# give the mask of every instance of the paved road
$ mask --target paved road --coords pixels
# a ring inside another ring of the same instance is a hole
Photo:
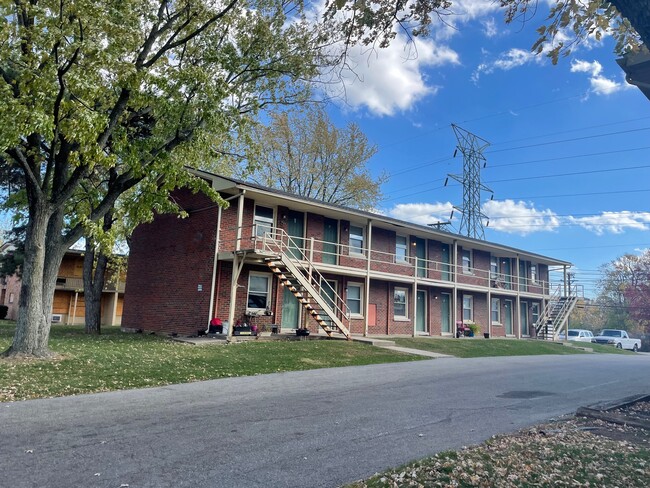
[[[333,487],[438,451],[479,442],[498,432],[507,432],[573,411],[579,406],[650,391],[650,356],[579,355],[468,359],[447,359],[236,378],[150,389],[4,404],[0,404],[0,485],[10,487],[124,487]]]

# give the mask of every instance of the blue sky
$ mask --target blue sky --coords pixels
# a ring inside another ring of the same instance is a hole
[[[377,210],[392,216],[425,224],[449,218],[451,204],[462,205],[462,190],[458,184],[442,187],[447,173],[462,174],[462,157],[452,158],[456,142],[451,126],[452,122],[492,143],[485,151],[487,166],[482,172],[482,181],[494,191],[494,200],[483,207],[490,220],[485,239],[573,262],[577,279],[585,286],[585,294],[593,297],[599,266],[625,253],[633,253],[650,246],[650,157],[650,103],[637,88],[627,85],[615,58],[612,39],[582,44],[555,66],[544,56],[534,56],[529,50],[537,37],[535,30],[546,19],[542,11],[525,25],[506,26],[496,5],[490,0],[454,2],[456,15],[447,20],[452,25],[439,25],[429,40],[417,40],[409,47],[400,36],[388,50],[355,52],[357,79],[348,79],[344,99],[329,108],[330,116],[337,125],[356,122],[379,151],[369,164],[374,174],[387,173],[390,177],[383,187],[384,199]]]

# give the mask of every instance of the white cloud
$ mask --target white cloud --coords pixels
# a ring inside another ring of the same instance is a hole
[[[591,91],[598,95],[609,95],[618,91],[631,88],[631,86],[624,81],[620,82],[605,77],[602,73],[602,65],[597,61],[589,62],[576,59],[571,63],[571,72],[576,73],[585,73],[589,74],[589,79],[591,86]]]
[[[509,199],[501,201],[494,200],[486,202],[482,208],[483,213],[489,217],[489,224],[490,228],[504,232],[509,233],[525,235],[535,232],[552,231],[556,230],[560,224],[560,220],[554,212],[548,209],[544,210],[538,210],[531,204],[521,201],[516,202],[512,200]]]
[[[627,229],[636,230],[650,230],[650,212],[640,212],[621,211],[617,212],[603,212],[599,215],[595,216],[581,217],[569,217],[567,221],[578,225],[599,235],[606,233],[621,234]]]
[[[527,50],[517,48],[513,48],[501,54],[497,59],[489,62],[481,63],[472,74],[471,79],[476,83],[482,74],[490,74],[497,70],[507,71],[528,64],[541,64],[545,61],[543,57]]]
[[[399,111],[406,111],[426,95],[435,94],[439,88],[428,83],[423,71],[425,67],[459,64],[458,54],[447,46],[438,45],[429,40],[417,39],[415,45],[409,43],[403,35],[398,35],[387,49],[369,50],[360,46],[350,49],[347,61],[352,70],[342,73],[346,103],[355,109],[366,107],[375,115],[391,115]]]
[[[494,18],[491,17],[486,19],[482,22],[483,26],[483,31],[486,37],[491,38],[497,36],[499,32]]]
[[[449,202],[443,203],[440,202],[436,203],[416,203],[398,204],[388,211],[388,216],[422,225],[426,225],[438,222],[447,221],[454,206]]]

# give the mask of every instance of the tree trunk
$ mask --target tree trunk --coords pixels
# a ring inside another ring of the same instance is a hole
[[[51,324],[50,319],[57,274],[65,250],[60,241],[60,233],[53,238],[48,238],[52,231],[60,228],[61,223],[55,221],[62,218],[61,214],[51,214],[47,203],[39,200],[30,206],[30,224],[26,230],[25,251],[16,329],[12,345],[1,356],[20,356],[47,357],[51,355],[48,345]]]
[[[88,334],[101,334],[101,302],[105,273],[108,262],[108,258],[101,250],[97,251],[97,263],[95,263],[95,246],[91,239],[87,237],[86,244],[86,253],[84,257],[83,273],[84,289],[85,311],[85,332]]]
[[[622,15],[624,17],[628,19],[628,20],[637,32],[646,46],[650,47],[650,0],[610,0],[610,3],[614,5]]]

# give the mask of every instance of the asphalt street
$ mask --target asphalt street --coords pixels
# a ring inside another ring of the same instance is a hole
[[[8,487],[100,487],[105,488],[174,487],[334,487],[436,452],[478,443],[497,433],[508,432],[571,412],[578,407],[650,392],[650,355],[574,355],[463,359],[438,359],[406,363],[330,369],[226,379],[157,388],[0,404],[0,485]]]

